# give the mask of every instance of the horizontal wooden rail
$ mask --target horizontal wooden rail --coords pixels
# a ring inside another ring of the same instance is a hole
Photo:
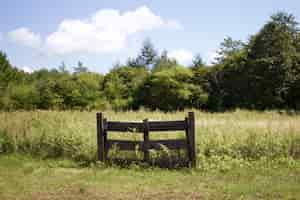
[[[139,122],[125,122],[109,121],[105,127],[107,131],[125,132],[143,132],[144,127],[143,123]]]
[[[97,113],[97,135],[98,153],[98,157],[100,161],[105,161],[109,150],[111,148],[114,146],[121,150],[134,150],[138,149],[144,152],[144,158],[147,162],[149,159],[149,150],[154,149],[158,150],[163,149],[164,146],[170,149],[187,149],[188,154],[191,166],[196,166],[195,134],[195,120],[193,112],[189,112],[187,117],[183,120],[173,121],[149,121],[146,119],[141,122],[130,122],[108,121],[104,118],[102,113]],[[149,140],[149,132],[161,132],[163,131],[185,131],[186,135],[186,139],[153,140]],[[107,138],[108,131],[119,132],[123,132],[142,133],[144,137],[143,136],[143,141],[111,140]]]
[[[185,130],[187,126],[186,121],[149,121],[149,131],[178,131]]]
[[[150,140],[149,143],[149,149],[161,150],[163,147],[164,146],[171,150],[176,149],[182,149],[187,148],[187,144],[186,139],[174,139],[172,140]],[[122,150],[135,150],[137,149],[142,151],[145,150],[145,146],[143,141],[137,141],[119,140],[108,140],[107,143],[107,148],[113,148],[115,145],[117,149]]]
[[[104,125],[104,129],[108,131],[125,132],[130,132],[143,133],[144,129],[144,123],[142,122],[124,122],[110,121],[105,124]],[[155,132],[156,131],[182,131],[186,130],[187,126],[187,125],[186,121],[148,121],[149,127],[149,131]]]

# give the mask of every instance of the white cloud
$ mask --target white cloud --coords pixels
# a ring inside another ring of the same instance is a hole
[[[8,38],[12,41],[19,44],[29,47],[34,48],[38,48],[40,47],[42,42],[41,43],[41,38],[39,34],[36,34],[31,31],[27,28],[21,27],[23,28],[19,28],[8,33]]]
[[[0,41],[3,40],[3,35],[0,31]]]
[[[174,58],[181,64],[188,64],[192,61],[193,57],[193,53],[187,50],[183,49],[179,49],[171,51],[170,51],[168,55],[170,58]]]
[[[114,9],[102,9],[93,14],[89,17],[84,19],[65,19],[59,24],[57,30],[45,36],[44,40],[42,41],[40,34],[34,33],[30,29],[22,27],[8,33],[8,37],[11,41],[29,47],[38,49],[44,54],[56,54],[60,55],[64,54],[85,53],[113,53],[123,49],[126,47],[129,37],[134,35],[136,33],[153,30],[161,28],[182,29],[182,25],[177,21],[173,19],[164,19],[150,10],[147,6],[142,6],[135,9],[124,12]]]
[[[83,53],[109,53],[117,51],[125,47],[129,36],[139,32],[165,27],[170,27],[177,28],[181,26],[180,23],[174,20],[165,20],[151,11],[148,7],[142,6],[134,10],[121,13],[119,10],[111,9],[104,9],[100,10],[87,19],[66,19],[61,22],[57,30],[46,37],[45,44],[45,49],[51,53],[60,54]]]
[[[25,66],[20,69],[27,73],[33,73],[34,70],[32,68]]]

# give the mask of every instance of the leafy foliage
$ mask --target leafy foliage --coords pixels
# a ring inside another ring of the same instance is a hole
[[[251,36],[249,42],[243,42],[227,36],[221,44],[216,61],[212,66],[206,66],[200,55],[195,56],[191,66],[187,67],[182,66],[174,59],[168,57],[167,51],[162,51],[159,55],[149,38],[144,42],[136,58],[129,58],[125,65],[118,63],[105,75],[89,72],[88,68],[80,61],[72,74],[69,72],[64,62],[56,69],[49,70],[41,69],[30,74],[12,67],[4,53],[0,53],[0,110],[37,109],[77,109],[84,110],[113,108],[115,110],[130,110],[145,107],[153,110],[158,109],[166,111],[180,110],[186,108],[192,108],[206,109],[212,111],[222,111],[228,109],[242,108],[253,109],[300,109],[300,34],[297,22],[292,14],[280,12],[271,16],[269,21],[263,26],[259,32]]]
[[[140,90],[140,94],[139,99],[144,106],[148,107],[153,110],[158,109],[168,111],[177,110],[181,110],[187,107],[200,107],[201,105],[206,103],[206,99],[207,95],[202,91],[200,87],[195,85],[191,82],[192,78],[192,73],[190,69],[185,68],[181,66],[177,66],[170,69],[161,70],[150,75]]]

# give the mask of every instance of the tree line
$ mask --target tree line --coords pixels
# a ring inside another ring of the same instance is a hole
[[[138,55],[134,58],[129,58],[125,64],[116,64],[108,74],[91,73],[84,64],[79,62],[72,72],[67,71],[68,67],[63,63],[56,69],[42,69],[31,73],[27,73],[12,66],[9,62],[4,52],[0,52],[0,110],[60,109],[75,109],[86,110],[99,109],[134,110],[142,107],[152,110],[158,109],[166,111],[180,110],[186,108],[194,108],[212,111],[222,111],[237,108],[256,109],[260,110],[271,109],[287,109],[300,110],[300,34],[298,24],[293,15],[282,11],[271,16],[264,26],[246,42],[238,41],[228,37],[221,43],[215,63],[209,66],[204,63],[200,55],[196,56],[190,66],[182,66],[176,60],[169,57],[167,51],[163,51],[160,55],[156,50],[150,40],[145,41]]]

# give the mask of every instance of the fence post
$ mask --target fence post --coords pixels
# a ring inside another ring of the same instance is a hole
[[[103,121],[103,115],[102,113],[98,113],[96,114],[97,122],[97,142],[98,150],[97,148],[98,152],[97,150],[98,156],[98,160],[102,162],[104,161],[104,139],[103,134],[104,136]]]
[[[103,129],[102,127],[103,131],[103,144],[104,148],[103,146],[104,150],[104,161],[106,161],[108,156],[108,151],[107,136],[107,119],[105,118],[103,118]]]
[[[144,126],[144,141],[142,146],[143,146],[144,155],[144,159],[147,163],[149,160],[149,126],[148,119],[144,119],[146,120],[143,120]]]
[[[189,112],[188,115],[188,138],[189,142],[188,142],[190,153],[189,151],[189,155],[192,167],[196,167],[196,156],[195,139],[195,116],[194,112]]]
[[[186,138],[187,148],[187,152],[190,164],[192,160],[191,149],[189,131],[189,118],[187,117],[185,117],[185,121],[186,127],[185,132]]]

